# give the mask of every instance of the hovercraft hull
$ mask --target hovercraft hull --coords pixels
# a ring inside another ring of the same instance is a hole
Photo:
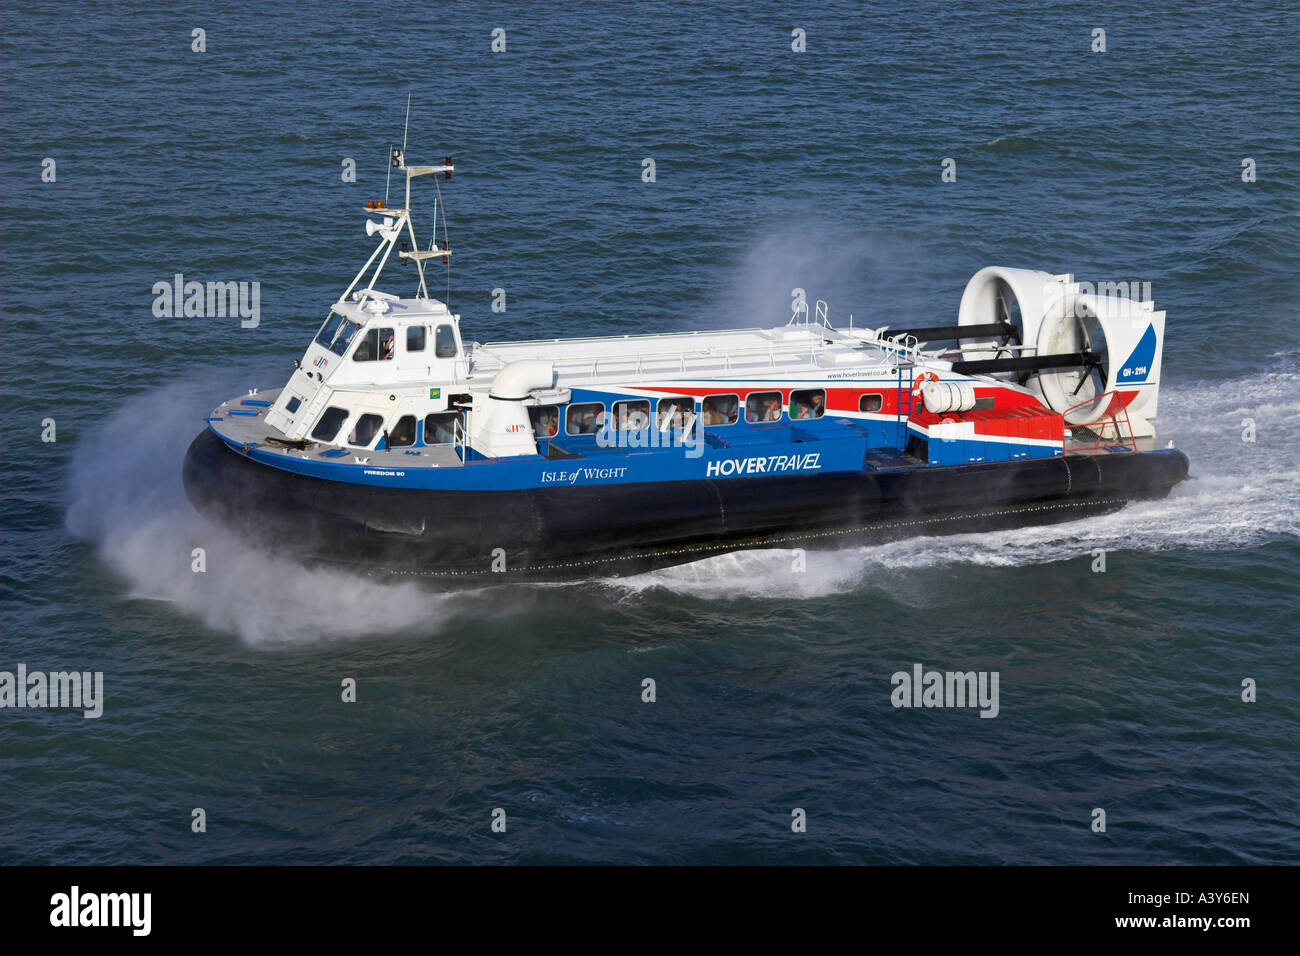
[[[1162,497],[1188,474],[1188,459],[1177,450],[1063,456],[1010,462],[933,467],[898,456],[877,459],[860,471],[820,475],[774,476],[483,491],[373,487],[296,474],[253,461],[205,430],[191,443],[183,469],[184,487],[195,508],[253,542],[304,559],[357,566],[375,572],[487,583],[510,579],[550,579],[627,574],[679,564],[734,550],[769,547],[821,549],[882,542],[913,536],[978,532],[1073,520],[1115,511],[1131,500]]]

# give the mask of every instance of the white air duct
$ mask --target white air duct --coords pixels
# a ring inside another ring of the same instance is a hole
[[[538,360],[523,360],[506,364],[494,378],[491,393],[491,398],[517,401],[527,398],[530,392],[541,389],[549,389],[554,385],[555,377],[552,363]]]
[[[552,362],[525,360],[506,364],[495,376],[490,394],[485,401],[476,402],[471,421],[471,445],[476,450],[493,458],[537,454],[537,446],[525,401],[533,391],[552,388],[556,379]]]

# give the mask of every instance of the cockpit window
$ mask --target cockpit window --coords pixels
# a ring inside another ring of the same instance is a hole
[[[457,354],[457,350],[454,332],[450,325],[441,325],[436,328],[435,337],[435,357],[440,358],[454,358]]]
[[[353,360],[358,362],[380,360],[388,360],[394,357],[395,340],[393,328],[373,328],[362,337],[353,355]]]
[[[347,349],[361,326],[345,318],[337,312],[331,312],[322,326],[315,340],[319,344],[336,354],[342,356]]]

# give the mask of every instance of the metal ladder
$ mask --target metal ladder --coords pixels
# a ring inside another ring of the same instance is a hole
[[[912,390],[913,381],[909,371],[916,366],[910,362],[901,362],[897,365],[898,381],[897,422],[897,438],[900,451],[905,450],[907,442],[907,424],[914,407],[914,396]]]

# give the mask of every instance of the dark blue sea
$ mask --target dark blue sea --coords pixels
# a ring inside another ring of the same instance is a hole
[[[64,708],[0,712],[0,861],[8,863],[1300,863],[1300,12],[1295,4],[1034,3],[612,4],[8,3],[0,11],[0,441],[0,669],[103,671],[105,700],[98,720]],[[788,551],[747,552],[627,579],[439,593],[263,554],[198,518],[180,490],[180,460],[208,408],[251,387],[277,388],[369,250],[360,207],[383,195],[390,146],[400,144],[410,92],[409,161],[456,163],[443,192],[455,261],[439,289],[478,341],[772,325],[789,318],[792,288],[828,302],[833,323],[950,322],[969,275],[990,263],[1072,273],[1084,280],[1145,282],[1168,315],[1158,436],[1188,453],[1192,475],[1168,499],[1057,527],[812,553],[798,575]],[[1000,711],[894,708],[891,675],[914,666],[1000,674]],[[186,279],[261,283],[260,321],[155,316],[153,285]]]

